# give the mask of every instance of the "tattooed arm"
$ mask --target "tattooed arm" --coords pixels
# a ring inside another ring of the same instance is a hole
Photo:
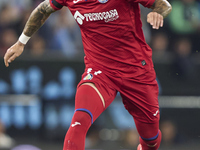
[[[50,15],[52,13],[56,11],[50,6],[49,0],[45,0],[45,1],[41,3],[38,7],[34,9],[29,18],[27,22],[23,31],[23,33],[27,36],[31,37],[33,34],[34,33],[41,27]]]
[[[155,0],[154,4],[151,6],[152,12],[150,12],[147,16],[147,22],[151,24],[153,29],[160,29],[158,28],[163,26],[164,18],[171,12],[172,8],[170,4],[167,0]]]
[[[23,36],[22,40],[19,41],[19,40],[12,46],[8,49],[4,57],[4,62],[6,67],[8,67],[10,63],[16,59],[17,57],[21,55],[24,49],[25,44],[32,35],[41,27],[50,15],[52,13],[56,11],[50,6],[49,0],[46,0],[43,2],[34,9],[29,18],[27,22],[23,31]],[[22,41],[27,41],[23,43]]]
[[[162,15],[164,18],[171,12],[172,8],[170,4],[167,0],[155,0],[154,4],[151,6],[151,9],[153,9],[153,12],[156,12]]]

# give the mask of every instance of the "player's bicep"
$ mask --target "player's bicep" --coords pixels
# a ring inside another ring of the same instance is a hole
[[[52,7],[54,11],[59,10],[65,5],[64,0],[45,0],[48,1],[51,7],[51,9]]]
[[[39,12],[35,14],[35,15],[39,13],[44,15],[45,17],[47,15],[48,16],[52,13],[56,11],[51,5],[49,1],[50,0],[46,0],[44,1],[38,5],[34,11],[32,12],[36,11],[34,12]]]
[[[41,4],[45,7],[43,7],[47,13],[51,14],[52,13],[56,11],[51,5],[49,0],[46,0],[42,3]]]
[[[154,4],[155,0],[133,0],[134,2],[142,4],[144,7],[148,7],[149,8]]]
[[[156,12],[160,14],[164,17],[165,17],[171,12],[172,8],[171,4],[166,0],[155,0],[155,1],[151,7],[149,8],[153,9],[153,12]]]

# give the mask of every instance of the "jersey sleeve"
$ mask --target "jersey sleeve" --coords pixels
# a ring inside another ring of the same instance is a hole
[[[49,0],[51,7],[55,10],[60,10],[64,5],[65,7],[65,2],[64,1],[66,0]]]
[[[150,8],[153,4],[155,1],[156,0],[133,0],[133,1],[141,4],[145,7],[146,7]]]

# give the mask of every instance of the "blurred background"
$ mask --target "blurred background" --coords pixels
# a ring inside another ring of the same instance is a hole
[[[0,150],[61,150],[65,134],[70,124],[74,109],[74,97],[77,83],[80,81],[84,68],[83,57],[84,55],[79,28],[67,8],[65,8],[51,15],[45,24],[31,39],[27,45],[23,54],[8,68],[4,67],[3,57],[7,49],[17,41],[31,12],[42,0],[0,0],[0,107]],[[150,10],[141,6],[143,26],[145,36],[147,43],[153,48],[153,59],[160,89],[159,94],[160,110],[161,114],[160,127],[163,133],[163,137],[160,150],[200,150],[200,95],[200,40],[200,0],[170,0],[173,10],[169,16],[165,19],[164,27],[158,30],[152,30],[151,26],[146,22],[146,16]],[[139,142],[133,119],[123,107],[120,96],[117,96],[115,100],[111,105],[96,121],[88,132],[86,142],[86,149],[107,149],[111,150],[124,149],[135,149]]]

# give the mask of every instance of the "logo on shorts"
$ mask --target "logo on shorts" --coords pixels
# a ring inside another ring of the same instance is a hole
[[[84,78],[83,80],[92,80],[93,76],[92,74],[87,74]]]
[[[101,3],[105,3],[109,0],[97,0]]]
[[[157,110],[155,114],[152,115],[156,116],[159,112],[159,110]]]

